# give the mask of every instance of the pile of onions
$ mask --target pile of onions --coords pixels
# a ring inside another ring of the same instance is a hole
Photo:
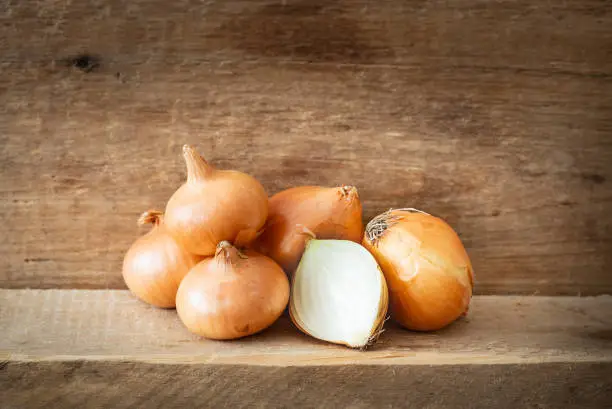
[[[388,305],[388,292],[385,279],[374,257],[362,245],[346,240],[327,240],[309,239],[298,267],[293,277],[289,312],[292,320],[299,329],[310,336],[326,341],[363,349],[376,340],[385,321]]]
[[[136,240],[129,249],[124,257],[122,273],[127,286],[136,296],[147,303],[164,308],[175,308],[175,298],[180,282],[189,270],[201,260],[200,256],[190,254],[181,247],[168,232],[163,221],[163,216],[161,212],[154,210],[149,210],[141,215],[138,221],[138,225],[153,224],[152,229],[146,234]]]
[[[177,311],[180,318],[190,331],[211,339],[235,339],[254,334],[272,325],[282,313],[287,305],[289,297],[289,281],[282,269],[271,259],[251,250],[241,252],[225,240],[217,245],[216,256],[204,260],[191,270],[181,283],[177,295]]]
[[[280,192],[271,197],[269,203],[269,216],[263,231],[255,245],[257,249],[279,263],[286,273],[292,274],[295,270],[304,251],[306,242],[310,238],[304,231],[312,232],[320,239],[329,239],[348,240],[360,243],[363,235],[362,208],[357,189],[351,186],[346,186],[331,188],[315,186],[302,186],[288,189]]]
[[[361,202],[356,188],[351,186],[332,187],[308,186],[295,187],[278,193],[269,199],[262,185],[250,175],[232,170],[216,170],[190,146],[184,145],[183,154],[187,169],[187,180],[170,197],[164,213],[153,210],[141,214],[139,224],[152,223],[153,229],[135,241],[125,255],[122,273],[127,286],[138,298],[157,307],[168,308],[176,307],[180,319],[189,330],[207,338],[223,340],[240,338],[257,333],[271,326],[289,305],[289,316],[299,329],[314,338],[355,348],[365,348],[377,339],[383,328],[388,308],[395,319],[407,329],[422,331],[437,330],[450,324],[467,311],[473,290],[473,270],[467,253],[455,231],[443,220],[414,209],[391,210],[371,219],[364,231]]]
[[[371,220],[366,227],[363,244],[374,256],[383,270],[389,289],[391,316],[403,326],[411,330],[424,331],[438,330],[448,325],[467,312],[473,289],[473,269],[467,253],[456,232],[444,220],[414,209],[398,209],[386,212]]]
[[[187,181],[172,195],[167,204],[165,214],[165,223],[170,232],[185,250],[195,254],[207,256],[213,255],[218,244],[222,241],[229,241],[241,246],[245,246],[255,239],[258,231],[264,226],[268,213],[268,197],[262,185],[254,178],[244,173],[232,170],[217,170],[207,163],[191,146],[185,145],[182,149],[187,168]]]

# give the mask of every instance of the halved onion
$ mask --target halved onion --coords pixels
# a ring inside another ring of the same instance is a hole
[[[382,329],[386,316],[388,304],[388,292],[384,277],[374,257],[362,245],[346,240],[325,240],[311,239],[306,243],[306,248],[293,278],[289,311],[292,320],[301,331],[315,338],[333,343],[342,344],[355,348],[364,348],[376,340]]]

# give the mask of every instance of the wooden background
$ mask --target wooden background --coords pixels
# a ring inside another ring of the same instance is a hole
[[[139,213],[151,207],[160,208],[185,177],[179,147],[192,142],[216,166],[246,171],[260,179],[270,193],[301,184],[354,184],[360,188],[367,219],[391,207],[417,207],[445,218],[459,231],[474,262],[478,293],[600,294],[612,292],[612,2],[599,0],[535,1],[269,0],[177,1],[3,1],[0,9],[0,288],[125,288],[119,271],[124,251],[142,231],[134,223]]]

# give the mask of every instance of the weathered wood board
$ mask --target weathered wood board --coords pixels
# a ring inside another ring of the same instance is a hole
[[[475,264],[478,293],[612,294],[612,138],[612,3],[603,1],[382,1],[375,4],[361,0],[295,1],[288,0],[226,1],[95,1],[65,2],[2,2],[0,20],[0,216],[0,288],[124,288],[120,270],[123,253],[139,233],[134,223],[139,213],[151,207],[161,208],[184,176],[179,146],[193,142],[214,165],[248,171],[261,180],[270,193],[298,184],[356,184],[362,192],[366,219],[390,207],[418,207],[445,218],[459,231]]]
[[[441,407],[499,408],[536,407],[603,408],[612,396],[612,297],[551,297],[475,296],[469,317],[438,333],[415,333],[403,330],[389,323],[379,342],[367,351],[358,351],[317,341],[302,334],[285,319],[259,335],[232,342],[207,341],[191,334],[184,328],[173,310],[156,309],[139,302],[126,291],[46,290],[0,290],[0,328],[4,329],[0,342],[0,383],[3,408],[151,407],[156,408],[202,407],[321,408],[360,408]]]
[[[0,385],[3,389],[3,409],[39,408],[44,409],[123,408],[180,409],[188,407],[209,408],[261,408],[364,409],[375,408],[396,409],[412,407],[434,409],[457,408],[483,409],[550,408],[579,409],[607,409],[612,398],[612,363],[552,363],[532,365],[523,364],[418,366],[389,364],[385,366],[362,365],[358,366],[256,367],[242,365],[166,364],[153,364],[138,362],[63,361],[59,362],[8,362],[0,373]]]
[[[417,333],[403,330],[389,321],[378,342],[365,352],[321,342],[302,334],[285,318],[280,319],[272,328],[258,335],[232,342],[210,341],[192,334],[182,325],[174,310],[163,310],[141,303],[126,290],[5,290],[0,290],[0,326],[3,330],[0,346],[1,359],[24,361],[101,360],[112,361],[123,360],[153,362],[298,366],[327,365],[385,365],[390,362],[400,365],[499,364],[527,364],[549,362],[612,362],[612,296],[584,297],[479,296],[474,298],[468,316],[445,329],[434,333]]]

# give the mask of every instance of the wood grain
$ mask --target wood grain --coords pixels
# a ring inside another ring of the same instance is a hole
[[[569,363],[485,365],[404,366],[400,365],[372,366],[249,367],[242,365],[210,365],[150,364],[139,362],[75,362],[8,362],[0,370],[0,383],[4,409],[135,408],[243,408],[330,409],[406,408],[410,407],[436,409],[459,407],[473,409],[559,408],[570,409],[607,409],[612,398],[612,363]]]
[[[445,330],[434,333],[415,333],[403,330],[390,323],[386,325],[386,331],[375,345],[365,352],[317,341],[302,334],[286,319],[282,319],[270,329],[256,336],[233,342],[210,341],[191,334],[183,327],[174,310],[163,310],[151,307],[135,299],[127,290],[0,290],[0,327],[4,329],[0,345],[0,359],[22,361],[93,360],[116,361],[126,360],[159,363],[185,363],[281,366],[358,365],[378,365],[521,364],[551,362],[612,362],[612,296],[577,297],[478,296],[473,300],[468,317]]]
[[[447,219],[461,234],[476,267],[477,293],[612,294],[612,189],[612,5],[601,1],[439,1],[427,2],[388,0],[373,6],[367,1],[179,1],[169,4],[160,0],[100,3],[93,0],[59,5],[54,1],[4,2],[0,28],[0,156],[0,288],[125,288],[119,271],[123,254],[140,232],[134,224],[138,214],[149,207],[161,208],[184,177],[179,146],[193,142],[215,166],[241,169],[259,178],[270,193],[299,184],[356,184],[360,189],[367,219],[391,207],[418,207]]]
[[[208,341],[192,335],[183,328],[174,311],[155,309],[135,300],[127,291],[47,290],[0,290],[0,327],[4,329],[0,342],[0,381],[3,408],[125,408],[140,407],[163,408],[196,407],[316,408],[423,407],[509,408],[528,407],[555,408],[604,408],[612,396],[612,297],[554,297],[476,296],[469,317],[443,331],[428,334],[407,332],[389,324],[378,342],[368,351],[357,351],[320,342],[302,335],[285,318],[260,335],[232,342]]]

